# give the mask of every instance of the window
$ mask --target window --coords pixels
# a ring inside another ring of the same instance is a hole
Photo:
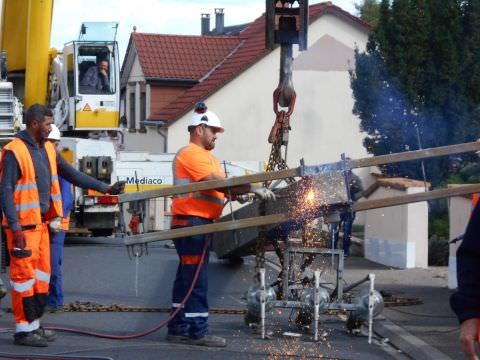
[[[133,130],[134,131],[136,127],[135,124],[135,94],[134,92],[130,92],[129,95],[129,103],[130,107],[129,112],[128,126],[129,130]]]
[[[67,57],[67,78],[68,96],[73,96],[73,94],[75,94],[74,80],[73,61],[73,54],[68,54]]]
[[[111,94],[115,93],[115,67],[114,54],[105,46],[98,46],[87,45],[79,47],[77,60],[78,64],[78,72],[79,94]]]
[[[146,119],[146,105],[147,107],[146,100],[146,92],[142,91],[140,95],[140,131],[142,132],[146,132],[146,128],[144,122]]]

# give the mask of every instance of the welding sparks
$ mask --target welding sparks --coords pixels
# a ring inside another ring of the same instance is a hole
[[[315,190],[314,189],[310,189],[306,195],[306,202],[309,204],[313,204],[316,198]]]

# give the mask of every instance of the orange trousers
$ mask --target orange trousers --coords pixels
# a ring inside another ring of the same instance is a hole
[[[16,332],[27,332],[35,330],[39,327],[39,320],[43,313],[47,301],[50,277],[50,243],[48,226],[44,223],[31,229],[23,230],[26,242],[26,249],[31,250],[33,254],[29,257],[25,258],[10,257],[10,279],[12,303],[12,308],[16,325]],[[13,232],[6,228],[7,246],[9,251],[13,248]]]

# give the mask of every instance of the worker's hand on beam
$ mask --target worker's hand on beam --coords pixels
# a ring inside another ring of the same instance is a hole
[[[126,181],[118,181],[111,186],[110,187],[106,193],[112,195],[118,195],[123,193],[125,189],[125,187]]]
[[[251,200],[250,199],[248,194],[244,194],[240,195],[236,195],[233,199],[241,204],[244,204]]]
[[[462,348],[468,360],[478,360],[480,359],[477,347],[478,343],[478,335],[480,318],[472,318],[470,319],[466,320],[461,324],[460,333],[460,339]]]
[[[260,187],[253,185],[251,185],[250,192],[255,194],[256,196],[262,200],[276,200],[276,196],[275,195],[272,191],[264,187]]]

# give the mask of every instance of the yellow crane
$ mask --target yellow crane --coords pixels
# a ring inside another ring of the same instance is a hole
[[[118,47],[115,37],[118,23],[94,23],[82,24],[79,38],[66,44],[61,53],[50,47],[50,40],[54,0],[3,0],[0,34],[0,49],[6,53],[9,76],[12,80],[12,87],[17,97],[23,98],[22,102],[24,107],[28,107],[35,103],[47,104],[55,108],[54,114],[56,125],[63,131],[69,131],[70,135],[85,137],[88,131],[118,130],[120,97],[119,90],[119,75],[120,69]],[[86,83],[83,78],[90,68],[100,67],[100,62],[107,62],[108,68],[104,72],[105,86],[101,88]],[[3,124],[0,106],[0,127],[13,127],[16,118],[20,118],[21,110],[17,110],[10,123],[4,119]],[[111,38],[106,38],[105,31],[97,31],[100,26],[110,30]],[[6,109],[6,114],[14,114],[14,104],[10,109]],[[7,84],[3,84],[5,89],[10,88]],[[0,93],[2,88],[0,83]]]

